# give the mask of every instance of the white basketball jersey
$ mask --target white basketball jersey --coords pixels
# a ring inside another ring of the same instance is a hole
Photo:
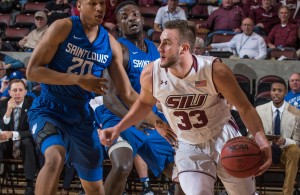
[[[189,74],[185,78],[181,79],[175,76],[166,68],[160,68],[160,59],[158,59],[154,62],[153,73],[153,94],[161,103],[163,112],[169,123],[169,124],[176,134],[179,140],[191,144],[197,144],[206,142],[221,131],[225,123],[227,123],[231,117],[229,108],[224,98],[216,91],[212,78],[212,63],[215,58],[211,57],[194,56],[194,60],[193,67]]]

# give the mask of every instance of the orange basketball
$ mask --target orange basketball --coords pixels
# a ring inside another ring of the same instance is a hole
[[[231,175],[235,177],[242,178],[248,177],[253,175],[257,172],[263,161],[262,154],[260,148],[255,141],[247,137],[237,137],[231,139],[226,142],[222,149],[221,154],[221,162],[226,171]]]

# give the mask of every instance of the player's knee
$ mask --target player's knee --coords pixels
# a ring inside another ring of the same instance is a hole
[[[51,171],[56,173],[61,171],[63,167],[65,159],[65,152],[62,146],[55,146],[57,147],[48,148],[45,152],[45,164],[44,166]]]
[[[127,160],[129,161],[125,160],[124,161],[112,162],[112,171],[114,171],[118,174],[120,174],[120,176],[125,176],[127,177],[130,173],[132,169],[133,163],[134,162]]]

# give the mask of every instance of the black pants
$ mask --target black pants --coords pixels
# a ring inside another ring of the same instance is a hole
[[[32,180],[34,180],[36,171],[36,163],[35,144],[33,140],[34,139],[28,138],[23,138],[25,139],[21,139],[20,146],[21,156],[23,164],[25,175],[25,179]],[[13,158],[12,155],[13,142],[11,141],[7,141],[9,142],[4,142],[0,144],[0,161],[1,163],[2,159],[9,158]]]

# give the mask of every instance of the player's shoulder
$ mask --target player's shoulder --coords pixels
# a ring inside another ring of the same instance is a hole
[[[47,31],[47,32],[53,34],[51,35],[58,34],[56,35],[55,36],[59,35],[57,36],[63,36],[65,34],[69,34],[70,30],[71,32],[72,27],[72,23],[71,19],[67,18],[63,18],[65,19],[59,19],[52,23],[49,27]]]

